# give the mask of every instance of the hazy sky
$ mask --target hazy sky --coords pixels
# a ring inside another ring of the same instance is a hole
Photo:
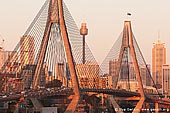
[[[77,24],[80,27],[81,22],[86,22],[89,30],[89,34],[87,37],[87,42],[95,57],[100,64],[106,56],[123,29],[123,23],[127,18],[126,13],[131,11],[132,15],[130,18],[132,25],[133,31],[146,61],[151,64],[151,51],[153,42],[158,39],[158,31],[160,31],[160,39],[164,42],[167,49],[167,59],[169,64],[170,48],[170,8],[169,3],[170,5],[170,0],[65,0],[65,2]],[[23,35],[35,16],[45,1],[46,0],[1,0],[0,3],[0,34],[5,40],[5,49],[8,50],[13,50],[13,49],[19,40],[19,38]],[[3,42],[1,38],[0,43]]]

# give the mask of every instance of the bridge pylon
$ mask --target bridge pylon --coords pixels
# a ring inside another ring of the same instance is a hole
[[[41,44],[41,48],[39,54],[38,61],[34,76],[32,88],[35,89],[37,88],[38,80],[38,79],[40,75],[41,68],[42,68],[45,57],[46,51],[47,51],[47,47],[49,39],[52,26],[52,25],[57,23],[59,26],[59,30],[61,31],[61,35],[63,42],[66,54],[68,65],[70,72],[74,93],[75,94],[74,97],[69,105],[66,110],[67,111],[69,111],[74,112],[78,103],[80,96],[78,81],[77,75],[76,74],[75,67],[73,61],[73,57],[71,49],[71,45],[70,44],[66,27],[64,18],[63,9],[63,5],[62,0],[50,0],[50,2],[48,12],[48,16],[45,30],[43,38]]]
[[[141,96],[140,99],[137,104],[133,111],[133,113],[139,113],[142,108],[142,106],[145,100],[145,96],[143,88],[142,79],[140,73],[140,71],[138,63],[137,57],[134,46],[133,38],[132,34],[133,35],[131,26],[131,22],[129,21],[125,21],[124,24],[122,39],[120,51],[118,58],[116,69],[116,76],[114,78],[113,88],[116,88],[117,86],[118,81],[120,73],[122,68],[121,68],[123,60],[127,60],[130,58],[124,58],[125,56],[127,57],[131,56],[132,61],[136,75],[136,77],[138,84],[139,89],[138,92],[139,92]]]

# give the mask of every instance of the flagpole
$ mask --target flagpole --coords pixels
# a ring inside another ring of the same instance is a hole
[[[129,18],[132,14],[129,12],[127,12],[127,18],[128,22],[130,19]]]

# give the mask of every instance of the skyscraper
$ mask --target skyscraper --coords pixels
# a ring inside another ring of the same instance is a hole
[[[34,53],[34,38],[30,36],[23,36],[25,37],[21,37],[20,42],[20,61],[22,65],[31,64],[35,63],[34,62],[34,56],[35,58]]]
[[[162,93],[166,95],[170,96],[170,65],[168,65],[164,64],[162,68],[162,83],[163,81],[162,86]]]
[[[56,66],[56,71],[55,69],[56,73],[56,79],[61,81],[63,86],[66,86],[67,85],[67,81],[66,78],[67,80],[65,70],[65,64],[63,63],[57,63]]]
[[[150,69],[150,65],[148,64],[145,65],[147,66],[143,65],[145,66],[141,66],[140,71],[140,73],[143,85],[146,86],[151,86],[151,80]]]
[[[163,64],[166,64],[166,49],[164,45],[164,43],[162,43],[159,39],[157,42],[153,43],[152,54],[152,74],[154,81],[156,85],[161,86],[162,84],[162,68]]]
[[[117,63],[117,60],[115,58],[114,60],[110,60],[109,63],[109,75],[114,77],[115,75],[116,77],[116,71],[117,67],[116,69],[117,65],[116,67]]]
[[[150,74],[151,70],[150,64],[147,64],[148,71],[147,69],[146,72],[146,86],[151,86],[151,72]]]
[[[81,88],[98,88],[99,86],[99,79],[100,69],[99,65],[95,62],[86,62],[86,64],[77,64],[76,66],[76,70],[79,82]]]

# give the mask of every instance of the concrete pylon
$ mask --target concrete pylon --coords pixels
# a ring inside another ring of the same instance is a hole
[[[63,9],[63,5],[62,0],[50,0],[50,3],[48,13],[48,17],[46,26],[43,38],[41,45],[41,48],[37,65],[34,76],[33,83],[33,89],[36,89],[38,84],[38,79],[40,75],[40,71],[42,67],[44,59],[45,59],[45,55],[47,48],[49,37],[52,25],[57,23],[58,24],[59,24],[60,29],[62,38],[64,45],[65,50],[69,68],[72,81],[74,93],[75,94],[74,97],[68,107],[66,111],[69,111],[74,112],[78,103],[80,96],[78,80],[76,73],[75,67],[73,61],[73,57],[71,49],[71,45],[70,44],[66,27],[64,18]]]
[[[139,101],[134,109],[133,113],[140,113],[140,111],[142,108],[142,106],[145,100],[145,96],[143,88],[142,81],[140,74],[140,72],[139,68],[136,54],[133,41],[131,23],[130,21],[125,21],[124,23],[123,36],[121,48],[118,59],[117,66],[116,75],[114,79],[115,79],[114,83],[113,84],[113,88],[116,88],[117,86],[119,76],[121,69],[121,65],[123,57],[125,50],[129,50],[131,52],[131,56],[132,58],[135,71],[137,80],[139,87],[139,92],[141,96]]]

